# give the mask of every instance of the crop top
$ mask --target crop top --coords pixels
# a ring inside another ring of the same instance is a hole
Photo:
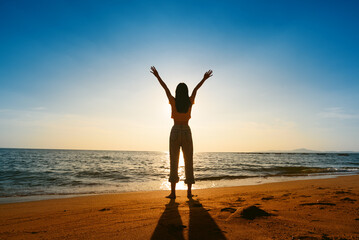
[[[176,121],[183,122],[188,121],[191,117],[191,110],[193,103],[194,105],[194,100],[191,96],[190,99],[191,105],[186,113],[181,113],[177,112],[175,101],[175,99],[172,95],[169,100],[169,102],[171,105],[172,112],[171,114],[171,118],[172,118]]]

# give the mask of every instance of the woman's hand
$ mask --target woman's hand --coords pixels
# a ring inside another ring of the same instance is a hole
[[[158,72],[154,66],[151,66],[151,71],[150,72],[157,78],[159,78],[160,77]]]
[[[160,84],[164,89],[169,100],[173,98],[170,92],[170,91],[167,86],[164,82],[159,75],[159,74],[154,66],[151,66],[151,71],[150,71],[158,80]]]
[[[211,70],[207,71],[204,75],[203,78],[197,85],[194,89],[191,96],[192,100],[194,101],[196,94],[198,90],[203,84],[206,80],[212,76],[213,71]]]
[[[203,80],[205,80],[211,77],[213,72],[214,71],[210,70],[206,72],[203,77]]]

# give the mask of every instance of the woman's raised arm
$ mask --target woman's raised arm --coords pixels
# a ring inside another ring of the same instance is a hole
[[[170,100],[171,96],[173,98],[170,92],[170,91],[167,86],[164,82],[159,75],[159,74],[155,67],[153,65],[151,68],[151,71],[150,71],[158,80],[161,85],[164,89],[169,100]]]
[[[203,78],[197,85],[194,89],[191,96],[191,99],[194,101],[197,91],[203,84],[206,80],[212,76],[213,71],[211,70],[207,71],[204,75]]]

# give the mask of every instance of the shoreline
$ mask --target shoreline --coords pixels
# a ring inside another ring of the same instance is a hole
[[[285,182],[306,180],[327,179],[336,178],[344,176],[352,176],[359,175],[359,173],[345,173],[341,174],[317,174],[309,175],[287,176],[282,175],[278,176],[249,177],[241,179],[233,180],[225,180],[213,181],[213,187],[196,188],[197,183],[193,185],[193,190],[222,188],[231,187],[252,186],[270,183]],[[19,196],[0,197],[0,205],[4,204],[13,203],[29,202],[56,199],[60,199],[78,197],[86,196],[103,195],[111,194],[134,193],[146,192],[159,191],[169,191],[170,188],[166,189],[153,189],[145,191],[141,190],[135,191],[118,191],[110,192],[88,193],[50,194],[29,195]],[[177,187],[177,190],[185,190],[186,187],[183,181],[180,181]],[[214,185],[219,182],[222,183],[218,185]]]
[[[0,204],[0,239],[65,239],[176,239],[304,239],[359,239],[359,175],[332,178],[290,181],[247,186],[200,189],[192,191],[196,195],[193,200],[188,201],[185,190],[177,190],[177,198],[174,202],[163,197],[168,193],[162,190],[154,191],[96,195],[18,203]],[[251,219],[242,218],[243,209],[254,206],[265,211],[270,215]]]

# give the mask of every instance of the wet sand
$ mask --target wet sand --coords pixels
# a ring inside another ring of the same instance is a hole
[[[359,239],[359,175],[327,179],[294,181],[264,184],[260,185],[194,190],[195,197],[190,202],[186,197],[186,191],[177,191],[178,196],[175,201],[164,198],[168,191],[157,191],[99,195],[19,203],[5,204],[0,204],[0,239],[158,239],[338,239]]]

